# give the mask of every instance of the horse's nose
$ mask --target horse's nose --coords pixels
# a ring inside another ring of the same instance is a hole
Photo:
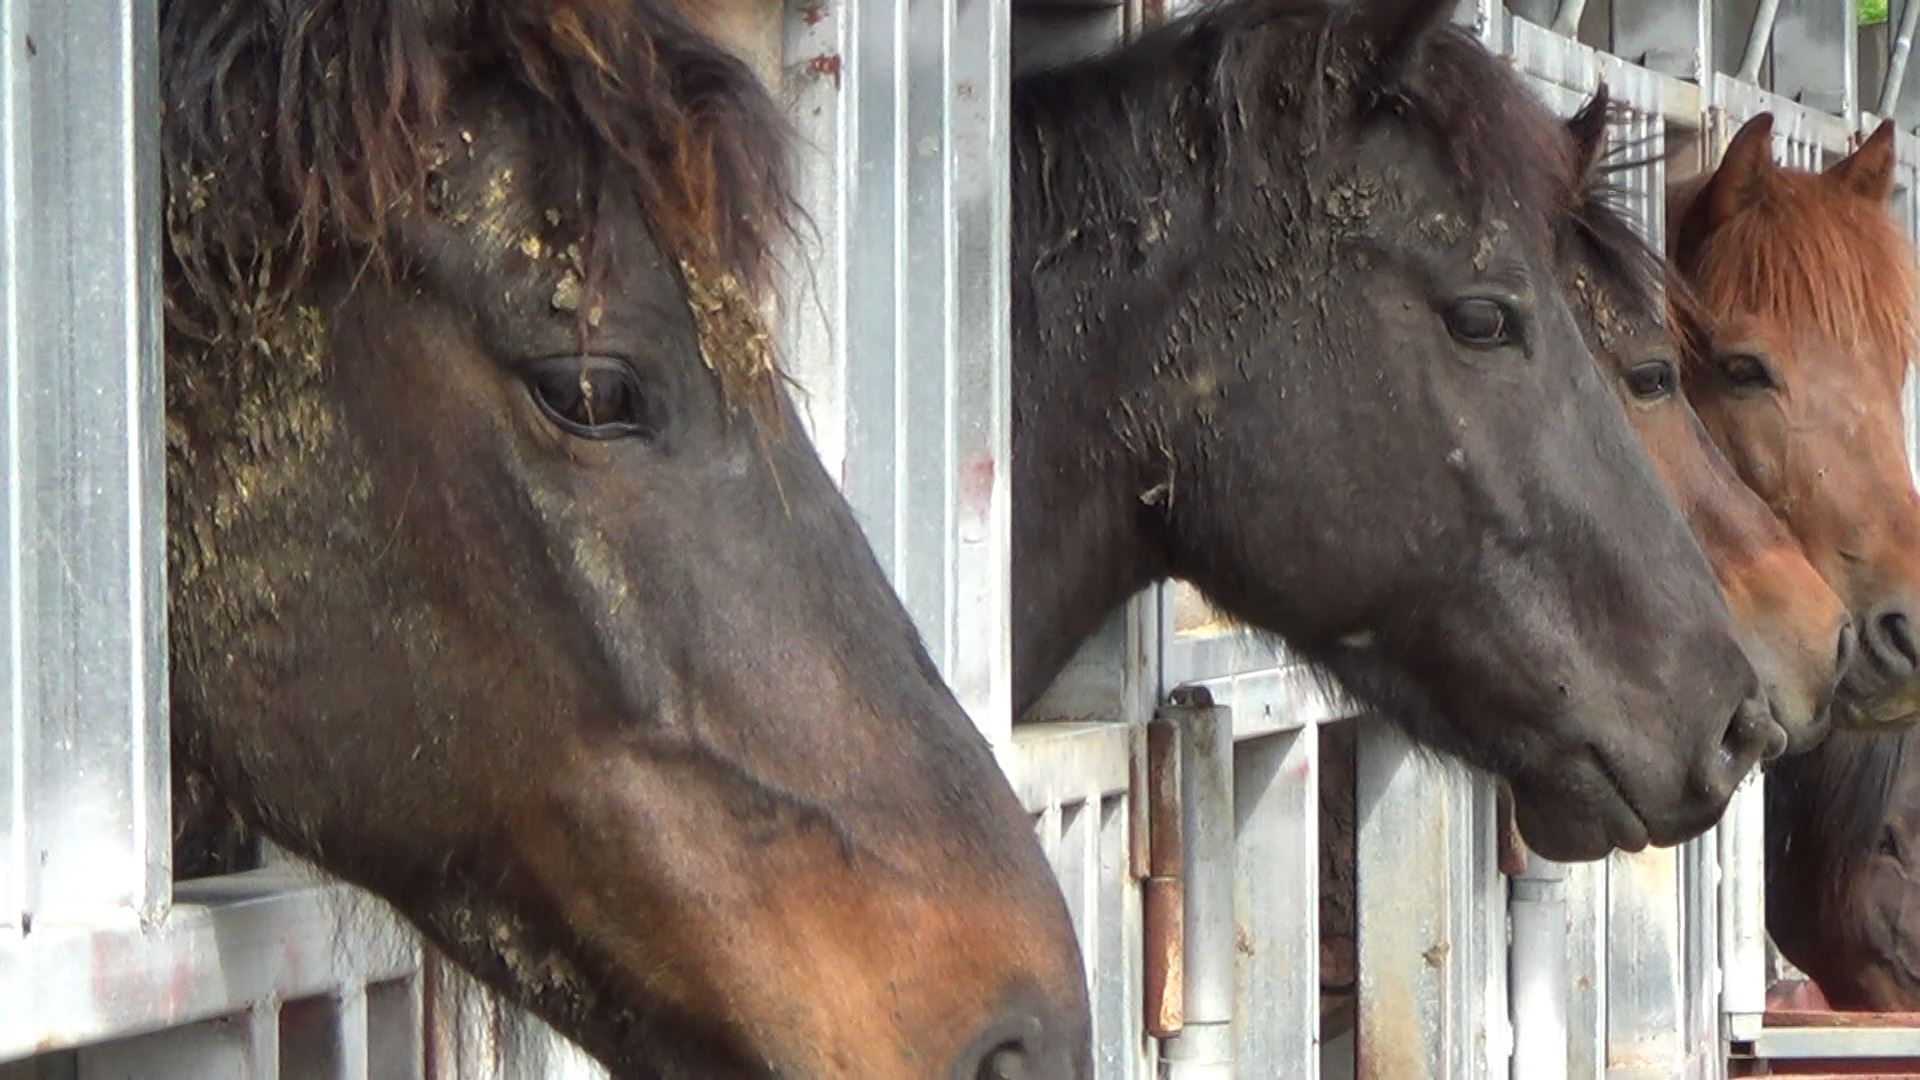
[[[1733,713],[1716,747],[1696,766],[1693,779],[1696,794],[1712,807],[1722,807],[1757,761],[1777,758],[1787,747],[1786,731],[1777,721],[1763,695],[1753,694],[1743,701]]]
[[[1885,676],[1897,679],[1912,678],[1920,669],[1920,637],[1916,636],[1912,620],[1905,605],[1887,604],[1873,611],[1863,624],[1864,649],[1867,660]]]

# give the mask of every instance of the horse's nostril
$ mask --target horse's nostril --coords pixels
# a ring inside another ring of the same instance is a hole
[[[977,1074],[978,1080],[1023,1080],[1027,1077],[1026,1054],[1018,1042],[1009,1042],[1001,1045],[989,1052],[979,1067]]]
[[[1774,719],[1771,709],[1764,699],[1756,697],[1745,700],[1732,714],[1710,768],[1699,777],[1702,793],[1716,801],[1728,797],[1757,757],[1777,756],[1785,750],[1786,736],[1784,728]]]
[[[1881,615],[1877,621],[1879,635],[1887,649],[1905,660],[1909,671],[1920,670],[1920,642],[1916,641],[1912,625],[1905,612],[1894,610]]]

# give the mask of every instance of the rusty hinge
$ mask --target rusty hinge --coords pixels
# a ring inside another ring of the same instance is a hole
[[[1150,1036],[1164,1039],[1178,1034],[1184,1028],[1184,900],[1178,740],[1178,725],[1158,717],[1148,724],[1144,791],[1134,791],[1135,800],[1146,808],[1146,871],[1142,879],[1145,1027]]]

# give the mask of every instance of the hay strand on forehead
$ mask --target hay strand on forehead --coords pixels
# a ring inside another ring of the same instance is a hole
[[[692,282],[727,282],[728,326],[758,315],[755,299],[772,285],[774,247],[794,219],[785,170],[784,124],[774,103],[745,65],[693,30],[674,0],[162,0],[161,18],[170,316],[177,328],[207,339],[249,335],[302,288],[315,267],[341,257],[384,268],[393,215],[422,208],[433,160],[428,142],[453,90],[468,82],[519,89],[550,145],[552,166],[589,189],[592,208],[616,185],[634,193],[659,244]],[[713,364],[730,393],[751,391],[735,378],[771,379],[772,353]],[[725,344],[705,343],[711,362]]]
[[[1871,200],[1830,190],[1815,173],[1782,169],[1769,179],[1766,189],[1681,257],[1703,303],[1713,312],[1747,311],[1789,326],[1809,323],[1838,341],[1865,340],[1896,374],[1915,360],[1920,338],[1920,272],[1914,250],[1885,206]]]

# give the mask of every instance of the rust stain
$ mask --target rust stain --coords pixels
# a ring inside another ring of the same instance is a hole
[[[828,16],[827,4],[822,0],[804,0],[799,6],[799,11],[804,24],[808,26],[813,26],[825,20]]]
[[[1443,942],[1435,945],[1422,953],[1423,958],[1430,968],[1440,968],[1450,952],[1450,947],[1448,943]]]
[[[820,54],[808,60],[807,65],[809,72],[816,76],[831,78],[836,89],[841,88],[842,60],[838,54]]]
[[[1184,896],[1179,878],[1151,877],[1143,881],[1142,908],[1145,1026],[1148,1033],[1156,1038],[1167,1038],[1178,1034],[1184,1027]]]

